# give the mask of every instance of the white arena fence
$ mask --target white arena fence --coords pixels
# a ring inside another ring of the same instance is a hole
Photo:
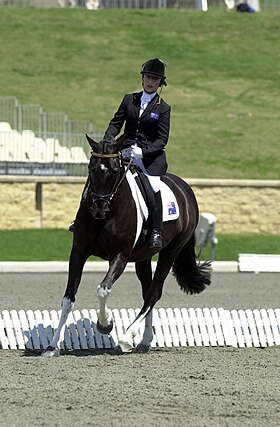
[[[157,309],[153,308],[153,320],[154,338],[151,344],[151,348],[160,347],[226,346],[231,347],[265,347],[280,345],[280,309],[228,310],[221,308],[177,308]],[[0,349],[43,350],[49,345],[58,326],[60,311],[20,310],[3,310],[0,314]],[[114,327],[110,335],[101,335],[97,330],[97,311],[93,309],[75,310],[69,314],[65,331],[64,340],[61,344],[61,350],[113,349],[117,346],[119,340],[141,309],[128,309],[115,309],[111,311],[114,321]],[[134,339],[134,346],[140,343],[144,328],[143,321]]]

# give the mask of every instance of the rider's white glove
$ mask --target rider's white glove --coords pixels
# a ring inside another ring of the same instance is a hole
[[[132,156],[132,149],[130,146],[129,148],[123,149],[122,152],[122,157],[125,158],[129,158],[129,160]]]
[[[131,148],[132,149],[131,156],[136,160],[142,159],[143,157],[143,153],[141,148],[135,145],[132,145]]]

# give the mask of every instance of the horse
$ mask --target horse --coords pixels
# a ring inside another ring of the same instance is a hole
[[[117,344],[123,352],[133,351],[148,352],[153,338],[152,319],[152,309],[161,298],[164,282],[171,270],[182,291],[188,294],[199,294],[211,283],[211,262],[198,263],[195,252],[195,231],[199,217],[199,210],[195,195],[190,186],[182,178],[167,172],[161,179],[174,193],[181,213],[177,219],[163,223],[163,245],[161,249],[150,249],[148,239],[143,231],[135,243],[137,225],[137,209],[127,177],[128,170],[132,161],[127,165],[121,155],[122,139],[96,142],[86,134],[91,151],[88,169],[88,178],[74,224],[73,244],[70,256],[67,287],[61,304],[61,314],[58,327],[50,344],[43,353],[44,356],[50,357],[59,355],[60,344],[63,340],[67,317],[73,306],[81,279],[85,262],[92,255],[108,261],[109,265],[107,273],[97,288],[99,303],[97,327],[100,333],[109,334],[113,327],[112,317],[107,307],[107,300],[115,281],[120,278],[128,262],[134,262],[136,274],[142,286],[143,307]],[[143,318],[145,321],[144,331],[140,344],[133,350],[133,338]],[[154,275],[152,271],[152,257],[158,252],[158,258]]]

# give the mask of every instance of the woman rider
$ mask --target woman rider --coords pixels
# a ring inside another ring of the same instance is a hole
[[[160,189],[160,177],[166,173],[168,166],[164,149],[168,141],[170,125],[170,114],[171,108],[161,97],[157,90],[166,84],[165,65],[160,59],[155,58],[149,60],[143,64],[141,70],[143,91],[125,95],[118,109],[113,118],[110,122],[104,136],[104,140],[109,140],[119,134],[125,122],[124,137],[122,148],[122,154],[124,158],[134,158],[134,164],[139,166],[147,176],[154,191],[155,199],[155,207],[152,213],[152,230],[149,247],[152,248],[162,248],[162,203]]]

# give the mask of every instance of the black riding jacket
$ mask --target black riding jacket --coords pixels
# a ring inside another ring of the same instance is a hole
[[[125,122],[124,132],[125,136],[123,143],[122,148],[128,148],[136,142],[143,152],[143,163],[147,171],[151,175],[162,175],[166,173],[168,167],[164,148],[168,141],[170,125],[170,116],[171,108],[157,93],[147,106],[139,118],[142,92],[125,95],[118,109],[105,132],[104,139],[110,139],[111,136],[116,137],[120,132]]]

